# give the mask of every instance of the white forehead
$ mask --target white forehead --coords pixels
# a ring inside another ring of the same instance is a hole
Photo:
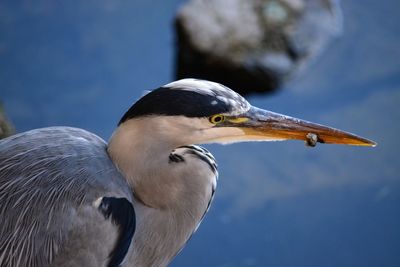
[[[224,91],[226,87],[218,83],[210,81],[197,79],[189,78],[185,78],[187,79],[183,79],[175,81],[163,86],[168,88],[175,89],[186,90],[195,91],[203,94],[214,95],[215,95],[216,92],[220,91]]]
[[[223,85],[218,83],[205,80],[186,78],[164,85],[163,87],[172,89],[192,91],[196,92],[200,94],[204,94],[216,97],[219,100],[232,107],[232,112],[229,113],[232,115],[238,115],[244,113],[250,109],[250,105],[244,98],[234,91],[227,87]],[[216,105],[217,101],[213,100],[210,104],[212,105]]]

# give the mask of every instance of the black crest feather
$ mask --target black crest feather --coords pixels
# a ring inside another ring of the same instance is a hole
[[[183,115],[189,117],[207,117],[216,114],[229,112],[231,107],[222,101],[215,96],[187,90],[178,90],[161,87],[147,94],[137,101],[125,114],[122,118],[119,123],[120,124],[131,118],[148,115],[168,115],[166,116]]]

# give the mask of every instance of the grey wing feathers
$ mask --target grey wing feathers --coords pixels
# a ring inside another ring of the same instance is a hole
[[[29,131],[0,141],[0,266],[48,266],[52,263],[60,264],[59,255],[73,253],[73,239],[86,234],[88,239],[96,237],[110,239],[106,234],[102,235],[83,231],[92,224],[99,224],[97,228],[93,226],[94,231],[103,229],[114,233],[104,217],[93,205],[94,201],[99,198],[105,196],[126,198],[130,203],[132,199],[131,191],[125,181],[109,159],[104,141],[95,135],[80,129],[64,127],[53,127]],[[104,244],[104,250],[110,250]],[[106,252],[105,259],[109,256]]]

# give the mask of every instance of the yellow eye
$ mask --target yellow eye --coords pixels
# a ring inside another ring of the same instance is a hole
[[[209,121],[213,124],[217,124],[223,122],[225,120],[225,116],[220,114],[216,115],[214,115],[210,117],[209,116]]]

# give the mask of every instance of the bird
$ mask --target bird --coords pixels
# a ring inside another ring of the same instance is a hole
[[[210,81],[188,78],[167,84],[147,93],[133,104],[121,118],[108,143],[96,135],[83,129],[61,126],[36,129],[14,135],[0,141],[0,266],[113,266],[158,267],[167,266],[182,249],[199,226],[210,207],[217,185],[218,173],[216,160],[209,151],[198,145],[212,143],[230,143],[252,141],[302,140],[312,147],[317,143],[375,146],[375,142],[353,134],[318,124],[276,113],[253,106],[244,98],[226,86]]]

